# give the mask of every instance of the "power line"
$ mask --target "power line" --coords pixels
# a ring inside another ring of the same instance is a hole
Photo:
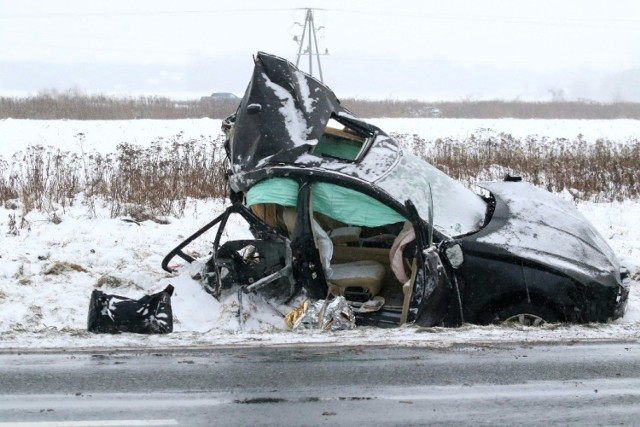
[[[323,82],[323,78],[320,55],[328,55],[328,49],[322,54],[319,52],[316,32],[324,27],[315,28],[314,16],[313,12],[320,9],[306,8],[305,20],[304,23],[301,37],[294,36],[294,41],[298,41],[298,50],[296,60],[296,67],[299,67],[300,59],[302,55],[307,55],[309,60],[309,74],[313,77],[313,57],[315,56],[317,63],[319,73],[320,81]],[[307,48],[303,53],[302,49],[305,42],[307,43]]]

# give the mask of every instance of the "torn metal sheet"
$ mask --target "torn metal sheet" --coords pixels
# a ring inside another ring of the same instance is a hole
[[[399,144],[378,128],[358,119],[342,106],[333,92],[314,78],[302,72],[289,62],[281,58],[261,52],[256,55],[253,75],[233,120],[226,123],[227,128],[233,122],[233,130],[229,132],[228,149],[232,173],[230,183],[234,191],[245,191],[253,182],[252,173],[268,165],[287,164],[306,166],[318,166],[372,182],[381,177],[394,165],[401,153]],[[331,119],[343,122],[363,135],[365,140],[361,152],[353,162],[346,162],[314,154],[312,149],[322,140],[326,128]]]

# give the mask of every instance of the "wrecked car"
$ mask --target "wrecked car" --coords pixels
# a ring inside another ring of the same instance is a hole
[[[545,322],[603,322],[624,315],[630,284],[613,251],[590,223],[571,204],[516,178],[482,184],[478,194],[405,149],[384,131],[360,119],[344,108],[331,90],[284,59],[260,52],[255,58],[253,76],[235,114],[223,122],[229,164],[230,208],[172,250],[161,263],[166,271],[175,255],[193,263],[185,248],[212,227],[219,227],[202,276],[205,289],[214,296],[231,287],[240,286],[243,292],[255,292],[286,302],[302,292],[314,300],[344,297],[353,308],[357,325],[395,326],[404,324],[456,326],[466,322],[484,324],[510,320],[533,326]],[[226,227],[233,216],[241,217],[252,234],[250,239],[223,241]]]

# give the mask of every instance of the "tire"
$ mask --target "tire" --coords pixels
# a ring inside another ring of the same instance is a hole
[[[556,311],[548,307],[530,303],[519,303],[500,310],[496,312],[488,323],[493,323],[516,324],[524,326],[540,326],[546,323],[552,323],[559,322],[560,318]]]

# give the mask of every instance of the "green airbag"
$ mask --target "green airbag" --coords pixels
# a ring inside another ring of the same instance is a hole
[[[405,218],[392,209],[373,198],[357,191],[329,183],[319,182],[312,185],[312,194],[313,210],[348,225],[370,227],[374,227],[406,221]],[[298,184],[293,180],[286,178],[271,178],[257,184],[250,188],[247,194],[247,205],[251,206],[260,203],[273,203],[285,206],[296,207]]]

